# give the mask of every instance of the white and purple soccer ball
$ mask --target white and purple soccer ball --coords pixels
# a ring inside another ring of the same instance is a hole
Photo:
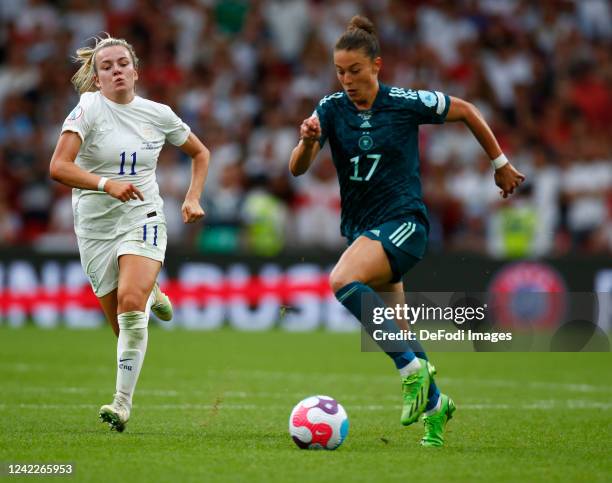
[[[331,397],[319,395],[309,397],[301,401],[294,407],[289,419],[289,431],[293,440],[300,449],[322,449],[333,450],[339,447],[348,435],[349,423],[347,414],[341,404]]]

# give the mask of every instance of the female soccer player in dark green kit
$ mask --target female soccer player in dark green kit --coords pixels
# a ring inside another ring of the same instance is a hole
[[[461,121],[465,123],[492,161],[495,170],[494,179],[505,199],[526,179],[508,162],[491,130],[477,109],[470,103],[435,91],[406,89],[384,85],[377,80],[382,63],[374,27],[366,17],[356,16],[351,20],[347,29],[337,42],[334,51],[334,61],[338,79],[344,90],[323,98],[310,118],[304,120],[300,128],[300,141],[292,153],[289,168],[296,177],[306,172],[328,139],[340,183],[342,206],[341,231],[350,244],[330,274],[330,284],[338,300],[361,321],[365,329],[372,335],[376,329],[392,336],[400,334],[397,320],[387,319],[375,326],[371,320],[362,320],[362,295],[374,301],[374,308],[385,309],[385,303],[375,292],[390,292],[401,296],[403,292],[402,277],[424,256],[429,228],[427,212],[423,202],[419,168],[418,141],[418,125],[425,124]],[[418,342],[396,342],[391,349],[381,343],[381,347],[392,358],[401,375],[403,403],[401,423],[407,425],[414,423],[424,413],[425,433],[421,443],[426,446],[442,446],[445,427],[456,408],[451,398],[439,391],[433,379],[435,371]]]

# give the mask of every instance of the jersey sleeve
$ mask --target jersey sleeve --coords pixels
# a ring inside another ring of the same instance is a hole
[[[444,123],[450,106],[450,97],[438,91],[418,90],[415,95],[406,97],[407,107],[415,114],[418,124],[439,124]]]
[[[328,137],[329,133],[330,122],[331,114],[331,110],[327,102],[328,98],[326,97],[321,100],[316,108],[312,114],[315,115],[319,118],[319,122],[321,127],[321,135],[319,139],[319,143],[321,148],[323,147]]]
[[[161,126],[162,131],[163,131],[167,141],[176,146],[181,146],[186,142],[191,130],[189,126],[181,120],[179,116],[173,112],[169,106],[164,106],[163,116]]]
[[[92,111],[94,108],[90,93],[84,93],[81,97],[78,104],[68,115],[63,124],[61,133],[68,131],[77,133],[83,143],[91,128],[91,124],[90,120],[96,117]]]

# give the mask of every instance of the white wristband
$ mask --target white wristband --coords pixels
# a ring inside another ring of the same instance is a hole
[[[491,161],[492,165],[494,168],[496,170],[502,167],[508,163],[509,162],[506,156],[502,153],[496,158],[492,160]]]
[[[105,184],[106,184],[108,180],[109,179],[105,177],[101,177],[98,183],[98,187],[97,185],[98,191],[104,191]]]

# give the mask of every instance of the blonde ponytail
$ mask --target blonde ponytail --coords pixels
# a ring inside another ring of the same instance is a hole
[[[82,64],[70,80],[79,94],[86,92],[92,92],[98,90],[95,84],[95,76],[97,72],[95,64],[95,57],[98,51],[106,47],[115,46],[121,46],[127,49],[131,57],[134,68],[138,68],[138,59],[132,46],[126,40],[114,38],[107,34],[107,38],[98,37],[94,37],[95,44],[94,47],[84,47],[77,49],[76,54],[75,61]]]

